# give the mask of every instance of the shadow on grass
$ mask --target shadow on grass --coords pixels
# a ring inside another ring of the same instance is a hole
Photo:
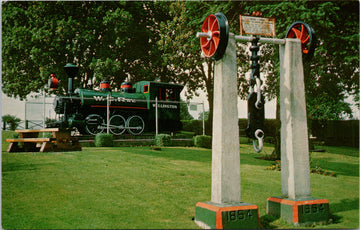
[[[343,217],[339,215],[336,214],[344,211],[355,210],[359,209],[359,198],[354,198],[356,199],[343,199],[338,203],[334,204],[330,204],[330,221],[334,224],[338,224],[342,222],[341,220]]]
[[[211,162],[212,156],[211,149],[200,148],[190,147],[192,148],[182,147],[162,147],[160,151],[158,150],[152,150],[151,147],[139,147],[137,151],[135,147],[131,152],[137,154],[152,156],[167,158],[174,160],[196,161],[199,162]],[[240,153],[241,163],[248,165],[265,166],[263,167],[269,166],[269,161],[260,160],[256,158],[262,155],[258,154],[250,154],[243,149],[240,149]]]
[[[334,154],[348,156],[359,157],[359,150],[358,148],[342,146],[318,146],[314,148],[325,149],[326,152],[330,154]]]
[[[274,229],[278,226],[273,225],[272,222],[279,219],[279,217],[275,217],[267,214],[265,215],[264,215],[260,217],[261,229]]]
[[[162,147],[161,150],[152,150],[151,147],[137,147],[133,148],[129,147],[132,150],[128,152],[130,152],[133,154],[137,154],[150,156],[168,158],[174,160],[196,161],[201,162],[211,162],[211,149],[193,148],[179,147]],[[128,147],[119,147],[123,150],[127,152],[126,149]],[[194,154],[194,152],[196,153],[198,154]]]
[[[43,164],[36,164],[14,163],[4,163],[3,161],[2,168],[2,173],[14,172],[17,171],[34,171],[45,165],[55,165],[55,163]]]
[[[3,173],[17,171],[32,171],[37,169],[36,165],[34,164],[15,163],[8,163],[4,164],[4,162],[2,166],[2,171]]]
[[[350,162],[348,163],[341,162],[337,162],[333,161],[336,159],[332,158],[322,158],[320,159],[314,159],[314,162],[318,163],[321,167],[327,170],[333,171],[338,175],[342,175],[359,177],[359,164],[354,164]]]
[[[339,202],[341,203],[331,204],[330,205],[330,210],[332,213],[336,213],[350,210],[354,210],[359,209],[359,198],[355,198],[353,199],[343,199]]]

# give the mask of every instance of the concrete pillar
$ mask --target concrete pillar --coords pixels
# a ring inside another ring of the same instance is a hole
[[[282,197],[269,197],[267,200],[267,214],[280,218],[297,226],[327,223],[329,220],[330,212],[328,200],[311,197],[310,176],[310,170],[308,144],[307,119],[306,112],[305,93],[303,67],[302,59],[301,42],[297,39],[286,39],[286,46],[280,46],[280,108],[281,130],[281,173]]]
[[[196,204],[195,217],[195,222],[201,227],[207,229],[256,229],[260,228],[260,223],[258,206],[247,203],[241,202],[240,175],[240,159],[238,118],[237,103],[237,77],[236,54],[236,46],[234,34],[230,33],[227,49],[222,59],[215,63],[214,90],[214,106],[213,125],[212,148],[212,167],[211,202],[199,202]]]
[[[310,178],[310,171],[308,145],[308,139],[307,122],[305,96],[304,79],[302,58],[301,43],[299,39],[286,39],[286,46],[280,46],[280,108],[281,130],[281,173],[282,197],[291,199],[306,198],[311,197]]]
[[[240,188],[240,163],[239,140],[237,101],[237,77],[236,54],[236,47],[234,34],[230,33],[227,49],[223,58],[215,63],[214,90],[214,104],[213,127],[212,150],[212,178],[211,201],[215,203],[236,203],[241,201]]]

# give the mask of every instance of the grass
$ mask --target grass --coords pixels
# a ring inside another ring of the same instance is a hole
[[[35,153],[2,153],[2,227],[6,229],[111,229],[165,229],[191,229],[198,228],[192,219],[195,215],[195,204],[199,201],[210,201],[211,183],[211,150],[199,148],[162,147],[162,151],[154,151],[147,147],[139,147],[85,148],[81,152]],[[318,162],[321,167],[335,172],[337,177],[311,174],[312,197],[324,198],[329,200],[333,223],[315,227],[320,228],[359,228],[359,157],[357,149],[341,147],[325,147],[327,152],[319,153],[312,153],[312,159]],[[258,205],[262,228],[296,228],[291,225],[266,215],[266,199],[271,196],[281,195],[280,171],[265,170],[274,162],[256,159],[263,154],[271,154],[273,147],[267,144],[262,154],[254,154],[251,145],[242,144],[240,149],[241,155],[241,177],[242,201]]]

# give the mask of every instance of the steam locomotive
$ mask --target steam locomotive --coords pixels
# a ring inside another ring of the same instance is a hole
[[[86,89],[82,89],[78,88],[73,91],[73,79],[78,71],[78,66],[69,63],[63,67],[68,76],[68,93],[64,96],[56,96],[54,103],[54,107],[56,114],[61,114],[61,120],[50,126],[54,127],[71,128],[75,128],[82,134],[94,135],[103,132],[107,129],[107,109],[109,106],[109,131],[114,134],[120,135],[126,132],[135,135],[141,134],[145,131],[155,131],[156,103],[157,105],[159,131],[176,131],[181,129],[180,114],[180,94],[184,86],[179,84],[164,83],[152,81],[141,81],[134,84],[127,82],[122,83],[120,92],[112,92],[109,82],[105,81],[101,82],[100,86],[100,90]],[[58,80],[53,73],[49,81],[49,87],[55,90],[58,86]],[[154,102],[157,97],[158,103]]]

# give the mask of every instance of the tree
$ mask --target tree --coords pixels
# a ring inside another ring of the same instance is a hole
[[[6,2],[3,6],[3,89],[6,94],[23,98],[29,93],[42,89],[50,73],[56,72],[62,82],[67,81],[62,69],[66,62],[74,62],[80,66],[80,72],[76,82],[85,86],[89,78],[99,82],[106,76],[116,88],[121,82],[130,77],[132,81],[160,79],[165,82],[173,82],[186,84],[189,91],[188,98],[196,94],[196,89],[201,88],[207,92],[210,109],[208,125],[212,125],[213,97],[213,60],[201,58],[199,40],[195,35],[201,28],[202,23],[208,14],[221,11],[228,17],[231,32],[239,35],[239,14],[248,14],[255,10],[262,11],[264,16],[276,18],[277,37],[284,38],[288,26],[298,20],[303,20],[315,29],[319,42],[319,46],[312,61],[305,65],[305,80],[308,117],[322,119],[327,118],[338,119],[350,113],[349,105],[343,101],[347,95],[354,95],[359,101],[358,54],[359,47],[358,40],[359,3],[354,1],[336,2],[300,1],[264,2],[255,1],[201,2],[63,2]],[[278,95],[279,55],[277,45],[261,45],[261,70],[265,85],[264,90],[267,99],[273,99]],[[243,99],[247,98],[249,85],[245,76],[249,69],[249,57],[246,45],[238,44],[238,73],[239,95]]]
[[[329,2],[299,1],[288,1],[284,2],[272,2],[264,4],[250,4],[247,9],[249,11],[257,9],[262,11],[264,15],[276,18],[277,36],[283,39],[290,23],[300,20],[304,21],[313,27],[315,30],[318,41],[318,47],[312,60],[304,63],[305,75],[306,98],[308,117],[314,119],[341,119],[344,114],[351,116],[351,110],[348,103],[344,102],[346,95],[358,95],[359,91],[358,65],[359,59],[359,30],[358,26],[359,12],[359,3],[354,1],[339,2],[341,1]],[[277,89],[279,70],[279,64],[278,51],[274,47],[270,47],[269,51],[264,55],[264,59],[269,60],[267,72],[267,90],[269,98],[273,98],[278,94]]]
[[[206,120],[208,120],[209,115],[209,111],[204,111],[206,112],[202,112],[199,114],[199,118],[197,119],[202,120],[204,116],[205,121]]]
[[[235,9],[234,4],[241,10],[243,3],[223,2],[178,2],[163,3],[169,7],[170,20],[162,22],[161,27],[160,39],[158,43],[162,52],[162,58],[163,64],[167,69],[169,73],[166,78],[175,80],[187,85],[187,98],[197,95],[196,90],[201,89],[207,93],[207,97],[209,104],[209,118],[206,125],[206,130],[211,133],[212,120],[213,114],[213,92],[214,70],[214,61],[211,59],[205,59],[200,55],[201,51],[198,38],[196,38],[196,32],[200,32],[202,23],[207,15],[221,11],[225,13]],[[230,23],[234,21],[234,18],[230,18]]]
[[[3,3],[2,10],[3,48],[2,52],[3,60],[2,68],[3,90],[8,96],[14,96],[23,99],[31,92],[42,90],[51,72],[57,74],[63,92],[65,93],[67,77],[64,72],[63,67],[66,63],[71,62],[77,64],[80,68],[75,84],[85,87],[89,79],[94,81],[94,85],[106,77],[110,80],[114,88],[118,87],[125,79],[130,77],[134,81],[141,79],[153,80],[163,74],[162,67],[159,63],[160,58],[156,43],[159,32],[159,23],[167,17],[166,11],[154,2],[93,2],[69,2],[65,1],[49,2],[9,2]]]
[[[306,63],[305,71],[306,77],[306,92],[309,115],[313,118],[325,117],[330,118],[341,118],[343,113],[350,114],[349,106],[344,102],[345,94],[358,95],[359,81],[358,76],[358,21],[359,15],[358,2],[324,2],[302,1],[287,1],[283,2],[208,2],[204,3],[190,2],[172,2],[169,7],[171,20],[163,23],[160,43],[162,46],[164,63],[171,70],[173,78],[181,79],[187,83],[191,93],[195,95],[195,88],[205,89],[208,94],[210,105],[212,101],[211,95],[213,74],[212,61],[200,58],[200,50],[199,39],[194,36],[201,28],[202,23],[206,15],[220,11],[224,12],[229,20],[230,30],[236,34],[239,33],[238,14],[248,14],[255,10],[261,10],[264,16],[277,18],[277,37],[284,38],[288,27],[297,20],[302,20],[308,23],[315,29],[319,42],[319,46],[311,62]],[[260,58],[262,76],[265,80],[265,96],[269,99],[275,98],[278,94],[279,58],[278,47],[274,45],[261,44]],[[243,75],[249,68],[249,58],[244,48],[239,45],[238,55],[240,95],[244,100],[248,93],[248,83]],[[323,110],[320,115],[320,106],[332,109]]]
[[[7,125],[11,126],[10,127],[10,130],[15,130],[18,126],[21,121],[22,120],[16,117],[17,116],[9,115],[5,115],[1,117],[3,118],[2,119],[4,128],[5,131]]]
[[[188,104],[186,103],[182,100],[181,99],[180,108],[180,119],[183,120],[194,120],[194,119],[190,113],[189,112],[188,108]]]
[[[352,117],[351,110],[348,103],[344,101],[347,95],[354,95],[358,105],[359,84],[359,80],[358,76],[359,72],[358,64],[359,60],[359,31],[358,27],[359,15],[359,2],[324,2],[302,1],[288,2],[276,2],[249,5],[248,10],[261,10],[267,16],[271,16],[277,19],[277,27],[278,37],[284,37],[288,27],[292,22],[300,20],[305,21],[315,29],[318,42],[318,47],[312,60],[304,63],[306,103],[307,107],[308,120],[315,119],[321,120],[328,119],[340,119],[346,115]],[[264,55],[264,59],[269,60],[266,79],[268,98],[273,98],[278,95],[278,86],[279,66],[278,51],[271,48]],[[278,122],[276,142],[274,153],[275,157],[280,159],[280,120],[279,105],[277,105],[277,118]],[[311,133],[311,125],[309,124],[310,131]]]

